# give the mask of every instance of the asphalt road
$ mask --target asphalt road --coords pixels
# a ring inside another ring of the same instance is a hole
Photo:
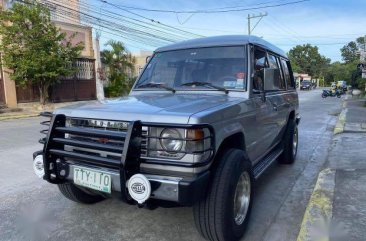
[[[37,142],[40,136],[39,118],[0,121],[0,240],[122,240],[202,240],[195,228],[191,208],[160,208],[152,211],[127,205],[118,200],[110,199],[94,205],[83,205],[74,203],[64,198],[59,192],[57,187],[37,178],[33,173],[32,164],[32,153],[42,148]],[[327,151],[331,143],[332,131],[336,121],[336,115],[340,110],[341,100],[336,98],[321,99],[320,90],[300,92],[300,110],[302,118],[299,133],[299,149],[296,164],[288,166],[275,164],[267,171],[255,185],[255,190],[253,210],[249,227],[243,240],[257,241],[262,240],[279,241],[296,240],[305,209],[318,173],[326,161]]]

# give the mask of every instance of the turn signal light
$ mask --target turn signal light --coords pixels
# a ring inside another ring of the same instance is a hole
[[[201,129],[190,129],[189,131],[188,129],[187,135],[187,139],[194,140],[200,140],[204,139],[204,131]]]

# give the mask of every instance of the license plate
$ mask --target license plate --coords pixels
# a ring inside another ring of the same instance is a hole
[[[74,167],[74,179],[73,179],[75,184],[89,188],[103,192],[107,193],[111,193],[111,176],[112,175],[101,172],[89,169],[84,168]]]

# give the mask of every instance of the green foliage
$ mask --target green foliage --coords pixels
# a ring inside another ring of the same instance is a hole
[[[357,41],[352,41],[348,43],[348,44],[341,48],[341,51],[342,57],[346,64],[347,63],[351,63],[359,60],[359,54],[356,52],[360,49],[364,49],[365,48],[364,41],[364,37],[360,37],[355,40]]]
[[[351,41],[346,45],[342,47],[340,51],[341,51],[342,57],[345,63],[341,65],[342,69],[334,68],[333,71],[337,71],[336,76],[341,76],[351,84],[355,87],[359,89],[364,89],[366,84],[366,80],[362,78],[360,70],[357,70],[357,66],[360,62],[359,55],[358,51],[361,49],[366,51],[365,41],[365,37],[358,37],[355,41]]]
[[[110,40],[106,45],[110,47],[110,50],[104,50],[101,55],[102,59],[102,63],[107,67],[107,76],[109,81],[107,86],[105,88],[105,93],[106,97],[116,97],[127,94],[130,90],[134,82],[131,77],[133,73],[135,60],[133,56],[129,53],[122,42]]]
[[[6,67],[12,70],[11,79],[15,81],[17,85],[26,86],[29,84],[36,84],[40,91],[40,103],[45,104],[48,98],[48,88],[57,82],[59,76],[69,76],[75,71],[70,67],[74,59],[78,57],[83,47],[82,45],[72,46],[70,42],[65,40],[65,34],[61,32],[50,20],[50,13],[48,9],[42,5],[34,1],[28,1],[24,4],[15,3],[11,9],[1,12],[0,19],[0,34],[2,38],[0,45],[0,51],[3,52],[3,60]]]
[[[325,72],[325,81],[328,86],[333,82],[339,81],[342,80],[346,80],[348,84],[352,82],[352,74],[354,70],[355,72],[355,65],[351,63],[347,63],[335,62],[331,64]]]
[[[323,75],[331,60],[321,55],[320,54],[317,46],[313,46],[309,44],[305,45],[298,45],[291,49],[288,54],[292,65],[293,71],[299,73],[306,73],[310,75],[314,78],[318,78]]]

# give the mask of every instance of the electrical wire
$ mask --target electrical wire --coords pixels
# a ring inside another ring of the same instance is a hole
[[[268,4],[264,6],[252,7],[237,8],[231,9],[219,9],[213,10],[215,9],[207,10],[174,10],[152,9],[136,7],[132,7],[123,5],[118,5],[112,4],[105,0],[98,0],[106,3],[127,11],[130,9],[137,11],[159,12],[162,13],[199,13],[204,14],[217,13],[238,12],[252,10],[254,10],[272,8],[290,5],[297,4],[310,1],[311,0],[302,0],[294,1],[283,3],[272,4]],[[260,4],[264,4],[266,3],[262,3]]]

